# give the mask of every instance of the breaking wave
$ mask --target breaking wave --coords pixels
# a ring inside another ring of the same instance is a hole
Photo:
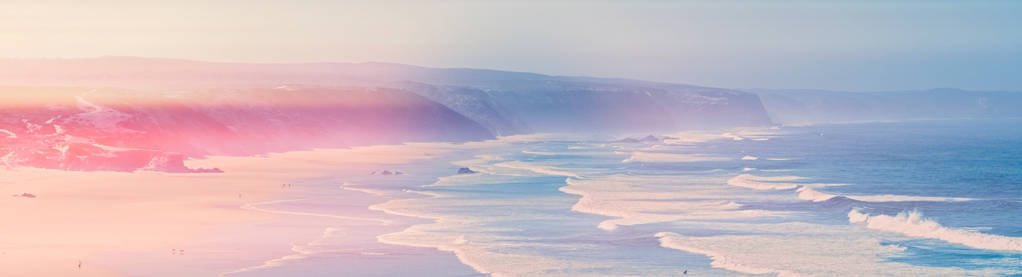
[[[780,181],[792,181],[804,179],[803,177],[795,176],[776,176],[772,177],[758,176],[747,174],[741,174],[726,181],[728,185],[759,190],[783,190],[794,189],[800,186],[799,184],[791,183],[784,183]]]
[[[747,174],[742,174],[727,180],[729,185],[759,190],[783,190],[796,189],[798,199],[806,200],[814,202],[823,202],[839,196],[858,201],[871,202],[897,202],[920,201],[942,202],[955,201],[970,201],[977,200],[971,198],[897,195],[888,194],[878,195],[837,195],[818,191],[814,188],[834,186],[841,186],[845,184],[799,183],[786,183],[781,181],[792,181],[805,179],[803,177],[795,176],[776,176],[770,177],[758,176]]]
[[[894,216],[884,215],[872,215],[864,213],[857,209],[853,209],[848,213],[849,223],[863,224],[870,229],[902,234],[913,237],[935,239],[979,249],[1022,252],[1022,237],[1011,237],[987,234],[968,230],[946,227],[933,220],[926,218],[918,211],[902,212]]]

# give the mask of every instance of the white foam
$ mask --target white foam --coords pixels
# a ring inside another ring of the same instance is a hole
[[[306,199],[289,199],[287,200],[277,200],[252,203],[248,203],[241,206],[241,208],[251,210],[269,213],[291,215],[304,216],[319,217],[343,220],[362,221],[375,222],[384,225],[392,224],[392,222],[388,220],[373,218],[367,218],[357,217],[338,215],[318,213],[275,210],[260,207],[260,206],[288,202],[301,201]]]
[[[376,236],[379,242],[387,244],[432,248],[453,253],[460,262],[480,273],[495,276],[516,276],[535,275],[550,271],[576,267],[581,268],[591,268],[595,265],[555,259],[536,254],[509,253],[508,249],[519,247],[528,247],[527,243],[510,243],[511,239],[482,234],[498,232],[500,230],[484,230],[477,224],[488,219],[479,217],[459,216],[429,212],[423,208],[444,205],[462,206],[467,205],[492,205],[497,202],[490,199],[470,200],[443,198],[427,198],[425,199],[401,199],[371,206],[370,210],[377,210],[396,215],[432,219],[434,223],[413,225],[399,232]],[[471,228],[472,238],[459,228]]]
[[[758,190],[786,190],[799,188],[799,198],[809,200],[827,198],[819,201],[823,201],[834,196],[812,190],[814,188],[836,186],[843,186],[847,184],[813,183],[788,183],[783,181],[794,181],[806,179],[804,177],[796,176],[759,176],[748,174],[741,174],[727,180],[728,185],[753,189]]]
[[[741,160],[758,160],[758,157],[753,156],[749,155],[748,155],[741,157]]]
[[[444,251],[452,252],[459,261],[480,273],[496,277],[540,275],[544,272],[576,267],[595,267],[595,265],[583,265],[573,262],[553,259],[539,255],[514,254],[499,250],[503,247],[510,247],[509,243],[493,243],[494,238],[476,239],[470,238],[463,234],[453,233],[449,230],[459,223],[449,222],[445,219],[440,219],[436,223],[415,225],[400,232],[382,235],[377,237],[379,242],[388,244],[432,248]]]
[[[444,194],[430,191],[416,190],[410,189],[406,189],[402,192],[421,195],[435,198],[439,198],[446,197],[446,195]]]
[[[546,152],[538,151],[522,150],[521,152],[525,154],[537,155],[546,156],[552,156],[563,155],[566,153],[562,153]]]
[[[850,224],[851,223],[862,223],[866,222],[869,218],[869,214],[862,213],[857,209],[852,209],[848,214]]]
[[[636,162],[688,162],[711,161],[724,161],[728,160],[727,158],[708,156],[709,155],[693,154],[683,154],[663,153],[633,152],[629,158],[622,160],[623,163]]]
[[[886,194],[884,195],[841,195],[847,198],[860,201],[871,202],[892,202],[915,201],[933,201],[938,202],[961,201],[971,201],[976,200],[970,198],[948,197],[911,196],[903,195],[894,195]],[[838,195],[821,192],[813,188],[819,187],[839,185],[840,184],[803,184],[797,190],[799,199],[815,202],[822,202],[838,196]]]
[[[533,134],[516,135],[504,136],[498,136],[497,141],[508,143],[531,142],[543,141],[562,140],[574,140],[576,141],[584,139],[584,136],[579,134],[565,133],[535,133]]]
[[[345,190],[359,192],[379,196],[386,196],[387,192],[382,190],[370,189],[362,187],[361,185],[344,182],[340,187],[340,189]]]
[[[692,247],[682,243],[682,239],[680,235],[668,232],[656,233],[655,237],[659,238],[661,246],[667,248],[675,249],[687,252],[705,255],[712,259],[711,267],[721,268],[737,272],[749,274],[777,274],[777,276],[801,276],[792,271],[754,266],[747,265],[730,257],[713,251]]]
[[[580,180],[568,178],[564,187],[559,188],[561,192],[582,196],[570,209],[577,212],[607,216],[615,218],[603,221],[596,226],[600,229],[611,231],[623,226],[676,221],[686,219],[730,219],[774,216],[785,213],[757,210],[741,210],[742,205],[727,199],[713,199],[719,195],[702,195],[687,191],[660,191],[642,187],[644,185],[648,186],[655,182],[669,180],[665,178],[620,176],[610,176],[594,180]]]
[[[342,235],[343,233],[339,228],[327,227],[319,238],[302,246],[293,243],[290,250],[295,253],[281,257],[268,260],[259,265],[242,268],[220,274],[220,276],[225,276],[254,271],[269,268],[282,266],[291,261],[304,259],[321,252],[310,249],[310,246],[315,246],[321,244],[328,239]]]
[[[737,135],[734,134],[729,132],[730,133],[724,133],[720,135],[726,138],[729,138],[736,141],[740,141],[745,139],[744,137]]]
[[[562,176],[570,177],[581,178],[580,176],[574,173],[563,170],[555,167],[543,166],[533,164],[525,162],[517,161],[512,161],[510,162],[505,162],[494,164],[494,166],[514,169],[530,171],[534,173],[545,175]]]
[[[759,141],[768,140],[774,133],[761,128],[747,129],[738,128],[729,132],[721,133],[702,131],[687,131],[674,133],[665,135],[667,137],[672,137],[672,139],[665,139],[664,144],[692,144],[722,139],[730,139],[736,141],[748,139]]]
[[[809,187],[803,186],[798,189],[798,199],[809,200],[813,202],[822,202],[830,199],[836,197],[836,195],[830,194],[825,193],[817,191]]]
[[[759,190],[785,190],[798,188],[799,184],[775,182],[778,181],[790,181],[803,179],[802,177],[794,176],[780,176],[770,177],[758,176],[747,174],[742,174],[727,180],[727,184],[735,186]]]
[[[901,195],[893,195],[887,194],[885,195],[841,195],[847,198],[860,201],[871,202],[892,202],[915,201],[933,201],[938,202],[961,201],[972,201],[976,199],[968,198],[946,197],[911,196]],[[815,202],[822,202],[838,196],[833,194],[824,193],[813,189],[813,184],[808,184],[798,188],[798,198]]]
[[[449,176],[438,177],[436,182],[427,185],[423,185],[424,188],[429,187],[459,186],[460,185],[469,185],[473,184],[472,181],[478,179],[480,174],[461,174],[457,175],[453,175]],[[482,169],[474,168],[478,171]]]
[[[685,144],[693,144],[715,140],[721,139],[725,138],[719,134],[697,131],[684,131],[686,132],[681,132],[664,135],[667,137],[672,137],[669,139],[664,139],[664,144],[672,145]]]
[[[974,248],[990,250],[1022,252],[1022,237],[1011,237],[987,234],[964,229],[949,228],[941,225],[935,221],[925,218],[919,211],[902,212],[894,216],[884,215],[871,215],[863,213],[858,209],[852,209],[848,214],[849,222],[865,224],[867,228],[906,235],[915,237],[935,239],[963,245]]]
[[[846,195],[846,197],[860,201],[873,202],[894,202],[917,201],[951,202],[952,201],[972,201],[977,199],[957,197],[942,197],[920,196],[894,195],[887,194],[882,195]]]
[[[869,235],[839,226],[831,226],[803,223],[784,223],[776,225],[768,224],[737,225],[732,228],[748,230],[757,230],[756,234],[742,235],[724,235],[692,237],[669,232],[662,232],[655,235],[659,240],[662,247],[708,256],[711,260],[711,266],[744,274],[772,274],[778,276],[955,276],[974,274],[981,274],[984,272],[967,272],[959,268],[949,267],[927,267],[886,261],[883,256],[900,255],[905,250],[898,246],[881,244],[881,240]]]

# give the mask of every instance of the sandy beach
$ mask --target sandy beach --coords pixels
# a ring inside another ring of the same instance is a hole
[[[294,246],[312,242],[329,232],[327,225],[356,226],[377,226],[381,232],[400,230],[399,219],[355,204],[348,210],[324,212],[291,212],[277,206],[310,190],[303,185],[324,181],[308,181],[317,178],[342,178],[345,174],[362,176],[380,167],[436,158],[449,150],[442,145],[419,144],[412,145],[361,147],[348,149],[299,151],[252,157],[212,157],[188,162],[189,166],[222,168],[225,173],[207,174],[173,174],[147,171],[129,172],[82,172],[27,168],[0,169],[0,189],[5,195],[0,200],[0,217],[6,221],[0,233],[0,276],[55,276],[75,274],[82,276],[214,276],[232,272],[244,273],[295,256]],[[335,187],[337,195],[346,195],[368,204],[385,201],[377,196]],[[375,234],[362,234],[363,243],[375,243]],[[21,197],[23,193],[33,194],[35,198]]]

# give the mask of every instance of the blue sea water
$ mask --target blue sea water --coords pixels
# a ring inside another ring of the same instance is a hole
[[[460,146],[446,161],[406,169],[419,179],[406,176],[403,182],[382,182],[366,176],[360,186],[388,192],[388,201],[372,205],[369,209],[399,216],[421,219],[405,228],[377,236],[383,244],[435,249],[454,254],[459,262],[477,272],[497,276],[715,276],[748,275],[809,276],[996,276],[1022,273],[1022,120],[952,120],[828,125],[678,133],[661,142],[623,143],[610,139],[579,136],[540,137]],[[466,275],[466,268],[450,268],[449,272],[433,271],[425,275]],[[451,176],[458,167],[468,167],[480,173]],[[409,276],[422,276],[424,272],[403,272]],[[390,269],[390,276],[404,271]]]

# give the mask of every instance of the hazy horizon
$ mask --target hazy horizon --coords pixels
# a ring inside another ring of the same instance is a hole
[[[0,276],[174,276],[266,277],[287,276],[779,276],[1022,276],[1022,152],[1022,1],[798,1],[422,0],[418,1],[244,0],[5,0],[0,11],[0,221]]]
[[[1002,1],[956,2],[855,2],[845,1],[765,3],[751,2],[716,3],[704,1],[672,2],[647,1],[622,3],[608,2],[584,3],[569,1],[534,3],[506,2],[430,1],[402,2],[398,5],[363,1],[237,2],[182,1],[171,5],[157,2],[103,1],[86,4],[62,1],[16,1],[0,13],[1,58],[78,58],[108,56],[133,56],[228,62],[383,62],[447,68],[477,68],[558,75],[625,78],[715,87],[783,89],[801,88],[846,91],[891,91],[950,87],[971,90],[1022,90],[1022,80],[1010,77],[1022,74],[1022,36],[1004,36],[1021,23],[1022,3]]]
[[[762,91],[818,92],[852,92],[873,93],[896,92],[909,92],[939,90],[946,89],[979,92],[1022,92],[1022,89],[1013,90],[1009,89],[972,89],[957,87],[925,87],[905,89],[859,90],[847,90],[801,87],[772,88],[758,87],[733,87],[713,86],[691,83],[652,80],[648,79],[607,76],[577,75],[563,75],[538,72],[508,70],[474,67],[441,67],[426,65],[393,62],[371,61],[352,62],[348,61],[324,61],[292,62],[285,61],[273,62],[223,61],[176,58],[135,56],[104,55],[91,57],[25,58],[0,58],[0,60],[79,60],[102,59],[120,59],[163,60],[218,64],[247,64],[270,65],[332,64],[387,64],[408,66],[431,69],[457,69],[491,71],[514,73],[537,74],[551,77],[616,79],[688,85],[715,88],[722,88],[739,90]]]

